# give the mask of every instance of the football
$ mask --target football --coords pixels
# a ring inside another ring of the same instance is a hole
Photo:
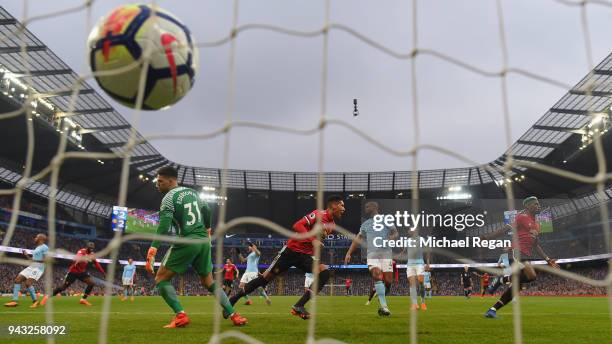
[[[155,110],[167,107],[175,103],[185,96],[192,87],[197,68],[198,54],[194,44],[194,40],[189,30],[182,22],[169,12],[151,5],[139,4],[120,6],[101,18],[90,34],[88,40],[90,66],[100,87],[115,100],[131,108],[137,108],[137,99],[141,75],[145,73],[146,79],[144,83],[142,109]]]

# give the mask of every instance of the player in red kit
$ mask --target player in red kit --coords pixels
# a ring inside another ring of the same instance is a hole
[[[88,306],[91,306],[87,299],[95,284],[92,278],[87,271],[89,264],[93,264],[98,271],[105,275],[105,271],[93,255],[95,247],[94,242],[88,242],[87,246],[78,250],[74,259],[73,263],[69,266],[68,271],[64,279],[63,285],[54,289],[51,295],[52,297],[60,293],[69,287],[77,279],[87,284],[87,286],[82,297],[78,303]],[[41,301],[41,305],[45,305],[48,299],[49,295],[45,295]]]
[[[229,296],[231,293],[233,285],[234,280],[239,277],[239,271],[237,267],[233,264],[232,260],[228,258],[226,261],[225,265],[223,266],[224,276],[224,283],[223,288],[227,295]]]
[[[515,225],[518,238],[518,247],[513,247],[511,259],[520,266],[520,283],[528,283],[536,280],[536,273],[534,269],[525,258],[531,256],[534,248],[541,257],[545,259],[549,266],[557,269],[560,268],[554,259],[549,258],[544,251],[539,242],[540,226],[536,218],[541,209],[538,199],[534,196],[524,199],[523,206],[526,208],[515,217]],[[499,278],[500,283],[511,285],[501,296],[499,300],[485,313],[485,317],[490,318],[497,318],[496,310],[497,311],[512,300],[511,275],[507,275]],[[506,227],[492,233],[483,237],[485,240],[499,236],[508,231],[509,228]],[[521,257],[520,261],[518,255],[520,251]]]
[[[489,274],[485,272],[486,273],[482,274],[475,273],[480,279],[481,295],[481,299],[486,293],[487,289],[489,285],[490,280],[490,276]]]
[[[293,266],[306,273],[313,273],[314,245],[322,245],[321,241],[315,237],[311,237],[304,239],[289,239],[286,246],[281,249],[266,271],[255,279],[246,284],[239,292],[230,298],[232,305],[235,305],[239,299],[249,294],[259,287],[263,287],[279,275],[283,273]],[[332,196],[327,199],[325,210],[316,210],[303,217],[293,225],[293,230],[299,233],[306,233],[312,230],[319,220],[326,234],[330,234],[333,230],[335,226],[335,220],[340,218],[345,211],[344,202],[340,196]],[[318,284],[315,288],[310,287],[292,308],[291,313],[305,320],[310,318],[310,314],[306,310],[304,306],[311,297],[311,293],[319,291],[325,284],[329,278],[329,272],[327,266],[320,264],[318,266],[319,273]]]
[[[351,291],[352,283],[352,279],[348,278],[345,281],[346,296],[352,295],[352,289]]]
[[[481,279],[481,297],[485,297],[484,296],[489,285],[490,280],[490,276],[489,274],[485,272],[482,276]]]

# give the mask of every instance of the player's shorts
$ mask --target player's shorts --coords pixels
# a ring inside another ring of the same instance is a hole
[[[22,270],[19,274],[27,278],[28,279],[32,279],[38,281],[41,276],[43,275],[44,271],[44,264],[40,264],[42,265],[31,265]]]
[[[185,273],[190,265],[191,265],[199,276],[205,276],[212,272],[211,247],[210,243],[200,243],[196,244],[182,244],[172,245],[168,250],[161,263],[162,265],[176,273],[181,274]],[[203,239],[203,237],[193,237],[199,239]]]
[[[299,269],[303,272],[308,273],[312,273],[312,269],[313,261],[315,261],[314,257],[308,254],[296,252],[284,246],[279,252],[270,265],[266,271],[271,271],[276,274],[279,274],[286,271],[293,266]]]
[[[228,287],[232,287],[233,285],[233,280],[225,279],[224,280],[223,284]]]
[[[371,270],[374,268],[378,268],[383,272],[393,272],[393,268],[392,259],[369,258],[368,258],[367,261],[368,269]]]
[[[133,278],[122,278],[122,284],[125,286],[132,286],[133,284]]]
[[[431,283],[429,282],[425,282],[424,285],[425,288],[427,289],[431,289]]]
[[[246,284],[255,279],[259,276],[259,273],[257,272],[244,272],[244,273],[241,278],[240,281],[241,284],[244,283]]]
[[[314,281],[314,278],[309,277],[305,277],[304,287],[306,288],[310,288],[310,287]]]
[[[463,288],[466,289],[467,289],[472,287],[472,283],[471,280],[463,280]]]
[[[85,272],[79,273],[68,272],[65,277],[65,283],[71,284],[78,279],[78,280],[83,281],[90,277],[89,273]]]
[[[424,265],[422,264],[408,264],[407,267],[407,277],[418,276],[420,276],[424,274]]]

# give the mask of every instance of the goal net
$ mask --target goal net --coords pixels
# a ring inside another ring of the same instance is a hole
[[[0,113],[0,121],[20,117],[26,121],[28,147],[25,151],[25,163],[18,176],[12,179],[13,188],[0,190],[0,196],[12,196],[11,214],[2,245],[8,247],[15,231],[24,192],[39,184],[45,184],[48,189],[48,239],[50,254],[68,254],[58,241],[56,216],[58,205],[65,193],[58,180],[63,165],[68,161],[92,160],[101,163],[115,158],[121,162],[121,178],[115,204],[125,207],[128,195],[129,171],[134,152],[140,143],[169,139],[210,140],[221,136],[223,143],[219,198],[223,199],[227,194],[230,150],[230,138],[237,128],[256,128],[260,130],[281,132],[291,135],[316,135],[314,142],[318,150],[316,200],[318,209],[323,209],[326,165],[325,130],[331,126],[342,127],[390,156],[403,157],[411,163],[412,207],[418,212],[420,200],[418,182],[419,156],[424,150],[433,151],[473,166],[481,166],[463,152],[424,142],[421,125],[423,116],[427,115],[419,106],[419,100],[428,96],[420,76],[429,72],[417,67],[422,62],[436,60],[472,77],[498,80],[501,101],[498,113],[505,129],[498,137],[509,147],[501,167],[497,169],[490,165],[482,165],[482,169],[498,175],[510,210],[513,206],[515,184],[503,181],[515,178],[515,169],[531,169],[595,187],[602,224],[606,252],[611,253],[607,185],[612,175],[606,168],[605,148],[602,144],[602,132],[593,132],[588,139],[595,152],[598,174],[582,175],[534,161],[514,157],[515,143],[511,132],[512,110],[508,89],[508,77],[519,76],[531,82],[554,87],[582,95],[586,102],[583,115],[594,120],[610,107],[610,82],[601,82],[594,61],[589,19],[591,11],[611,11],[612,3],[602,0],[571,1],[567,0],[548,1],[550,6],[563,6],[575,10],[583,40],[570,48],[583,50],[590,72],[579,90],[559,80],[510,63],[507,29],[505,25],[504,1],[494,1],[495,17],[486,19],[496,21],[499,46],[495,64],[502,66],[494,70],[440,50],[427,48],[429,43],[421,36],[419,11],[422,1],[410,1],[410,9],[405,15],[411,34],[409,49],[401,50],[361,32],[359,27],[348,26],[334,20],[331,0],[322,0],[322,25],[306,30],[255,22],[242,23],[239,17],[242,2],[234,0],[232,4],[232,23],[226,36],[198,43],[198,49],[214,49],[229,46],[225,107],[226,123],[222,127],[192,135],[163,134],[143,137],[136,131],[142,121],[140,110],[136,111],[131,126],[129,140],[115,152],[66,151],[71,138],[70,130],[59,130],[60,142],[51,164],[43,169],[34,169],[34,140],[33,119],[39,116],[38,107],[45,106],[51,110],[59,108],[52,101],[54,94],[67,98],[66,111],[62,111],[61,118],[69,119],[76,114],[75,108],[84,85],[95,77],[88,69],[80,72],[71,86],[42,91],[32,81],[42,67],[32,64],[31,55],[41,43],[27,28],[31,25],[75,14],[85,16],[88,31],[98,18],[92,18],[92,7],[97,1],[85,1],[76,6],[34,16],[29,15],[33,2],[24,1],[22,18],[15,20],[4,10],[0,19],[9,29],[0,33],[0,54],[9,51],[17,56],[23,69],[13,70],[1,65],[5,95],[15,98],[21,105],[18,110]],[[235,120],[233,114],[236,101],[236,78],[239,72],[237,57],[240,44],[252,38],[244,34],[249,31],[261,31],[270,35],[284,35],[296,40],[307,38],[321,40],[320,112],[312,117],[312,127],[304,129],[267,123]],[[330,49],[333,45],[332,35],[349,35],[359,43],[384,55],[390,60],[405,61],[406,69],[399,72],[410,74],[409,95],[410,105],[406,112],[411,121],[407,133],[412,133],[412,147],[399,151],[380,137],[374,137],[345,120],[330,117],[329,110]],[[144,233],[125,234],[117,230],[107,246],[96,252],[97,257],[109,259],[103,304],[97,339],[99,343],[106,343],[112,311],[111,299],[121,246],[132,240],[151,241],[155,236]],[[218,223],[212,238],[218,267],[222,265],[224,235],[234,227],[248,225],[265,227],[271,232],[290,238],[304,238],[322,234],[322,227],[319,223],[311,233],[299,234],[263,218],[243,217],[227,220],[227,203],[220,202]],[[553,269],[545,265],[537,265],[536,269],[594,286],[608,288],[609,308],[612,313],[612,275],[608,274],[603,280],[594,280],[571,272]],[[260,343],[257,339],[237,330],[225,331],[221,330],[222,310],[216,303],[211,342],[216,343],[231,337],[250,343]],[[519,283],[513,283],[516,299],[512,305],[514,342],[524,343]],[[313,296],[308,308],[312,316],[308,324],[307,342],[338,342],[332,338],[317,339],[317,297]],[[409,337],[400,341],[418,342],[417,312],[410,312]],[[48,260],[44,277],[45,293],[53,291],[53,263]],[[452,258],[456,264],[476,264],[468,257],[460,257],[444,249],[436,249],[435,253]],[[9,256],[7,251],[1,251],[0,264],[29,265],[29,261]],[[54,323],[53,297],[49,299],[45,310],[47,323]],[[174,236],[165,236],[160,239],[169,243],[191,242]],[[328,293],[342,294],[344,285],[330,284]],[[356,237],[352,231],[337,227],[337,232],[351,239]],[[146,52],[135,66],[149,63],[149,56]],[[607,65],[598,66],[610,73],[612,62],[608,59]],[[147,75],[140,75],[140,85],[144,85]],[[138,107],[142,108],[142,90],[140,90]],[[480,270],[494,272],[491,267],[481,266]],[[315,246],[315,256],[320,258],[321,250]],[[519,281],[516,268],[513,281]],[[513,232],[513,242],[517,242],[517,233]],[[607,99],[601,100],[602,92],[607,94]],[[218,273],[217,285],[223,284]],[[50,336],[47,341],[52,344],[55,339]],[[83,42],[76,42],[74,50]]]

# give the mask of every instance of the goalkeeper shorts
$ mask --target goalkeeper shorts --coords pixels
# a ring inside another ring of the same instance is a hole
[[[181,274],[185,273],[190,265],[191,265],[198,275],[205,276],[212,272],[211,247],[210,243],[200,243],[202,244],[172,245],[162,260],[161,265],[176,273]]]

